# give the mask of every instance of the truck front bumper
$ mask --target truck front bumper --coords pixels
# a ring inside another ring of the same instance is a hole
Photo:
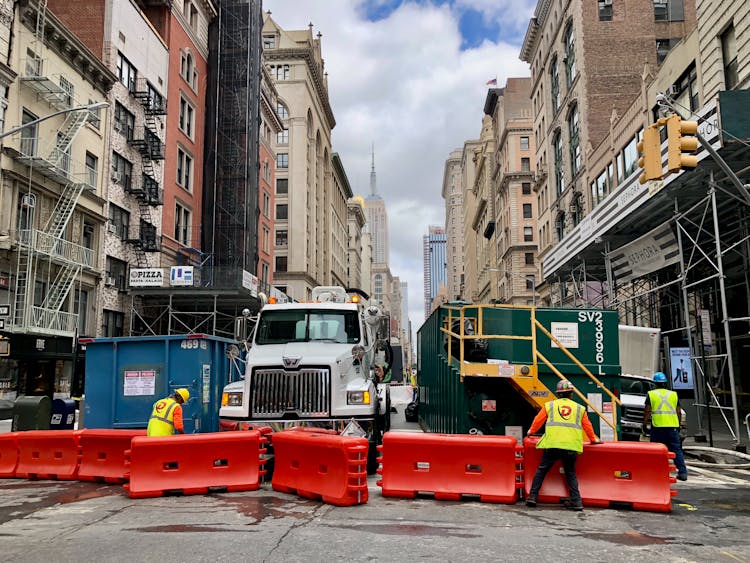
[[[282,420],[240,420],[224,418],[220,419],[220,431],[256,430],[260,430],[264,428],[270,428],[272,432],[278,432],[296,427],[319,428],[322,430],[333,430],[338,433],[342,432],[350,420],[355,420],[366,434],[369,438],[373,435],[374,427],[374,420],[371,418],[362,418],[354,417],[343,419],[336,418],[316,419]]]

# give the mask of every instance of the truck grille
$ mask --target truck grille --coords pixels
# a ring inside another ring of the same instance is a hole
[[[280,367],[275,369],[260,369],[253,372],[252,393],[252,416],[257,417],[284,418],[294,414],[298,417],[324,417],[329,415],[329,401],[330,375],[328,369],[304,369],[297,371],[286,371]]]
[[[641,406],[641,407],[628,406],[628,407],[623,406],[622,409],[621,419],[625,421],[635,422],[642,423],[645,407]]]

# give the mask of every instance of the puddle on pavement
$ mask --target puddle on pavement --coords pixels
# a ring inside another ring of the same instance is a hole
[[[588,539],[599,540],[622,545],[633,546],[641,546],[678,543],[699,546],[704,544],[692,542],[687,542],[670,537],[663,537],[653,536],[632,530],[619,534],[607,533],[582,533],[581,536]]]
[[[225,528],[212,525],[168,525],[133,528],[126,529],[128,531],[143,532],[152,533],[150,532],[163,533],[189,533],[200,532],[209,533],[220,532],[224,533],[229,532],[247,532],[247,530]]]
[[[290,517],[299,519],[309,517],[312,510],[320,504],[312,501],[291,501],[271,496],[235,496],[231,497],[217,497],[223,503],[232,507],[239,513],[254,520],[246,525],[256,525],[269,518],[273,519]]]
[[[341,525],[328,525],[332,528],[348,529],[384,535],[432,536],[445,536],[461,538],[479,538],[483,536],[477,534],[465,533],[455,530],[455,528],[448,528],[435,526],[402,524],[359,524],[355,526]]]

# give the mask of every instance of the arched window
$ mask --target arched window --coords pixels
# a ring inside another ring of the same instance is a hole
[[[581,167],[581,154],[579,132],[579,118],[577,105],[574,105],[569,112],[567,120],[568,126],[570,148],[571,170],[573,177],[577,174]]]
[[[560,97],[559,76],[558,61],[555,55],[550,65],[550,87],[552,103],[553,114],[556,114],[560,107]]]
[[[573,33],[573,27],[572,22],[569,22],[565,30],[564,36],[565,52],[566,82],[567,86],[570,87],[576,76],[575,43],[575,39]]]
[[[557,216],[555,221],[555,225],[558,242],[564,238],[565,234],[565,212],[560,212]]]
[[[564,192],[565,184],[563,160],[562,137],[561,133],[558,129],[553,138],[554,169],[555,171],[555,183],[558,197]]]

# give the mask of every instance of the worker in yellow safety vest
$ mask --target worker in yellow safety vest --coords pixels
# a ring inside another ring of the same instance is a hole
[[[417,381],[417,377],[416,372],[412,372],[412,373],[410,377],[410,382],[412,389],[413,394],[412,397],[412,402],[416,402],[417,400],[417,388],[418,390]]]
[[[653,375],[653,380],[657,388],[648,392],[645,404],[643,423],[644,432],[650,416],[651,422],[650,441],[664,444],[669,450],[675,454],[675,465],[677,469],[677,479],[683,481],[687,480],[687,470],[684,459],[679,432],[681,415],[681,409],[676,392],[666,388],[667,378],[663,372],[658,372]]]
[[[187,401],[190,395],[188,389],[184,388],[179,388],[175,390],[174,395],[161,399],[154,404],[147,430],[147,436],[168,436],[177,433],[184,434],[183,415],[183,410],[181,405]]]
[[[562,380],[557,383],[556,392],[559,398],[546,403],[536,416],[529,430],[528,435],[536,434],[544,424],[545,432],[536,447],[544,450],[541,461],[536,471],[526,503],[530,507],[537,506],[537,496],[547,474],[557,460],[561,460],[569,491],[569,500],[566,504],[567,508],[578,511],[583,509],[575,468],[577,457],[583,450],[583,433],[585,432],[592,444],[601,443],[594,431],[584,407],[570,399],[574,387],[568,380]]]

